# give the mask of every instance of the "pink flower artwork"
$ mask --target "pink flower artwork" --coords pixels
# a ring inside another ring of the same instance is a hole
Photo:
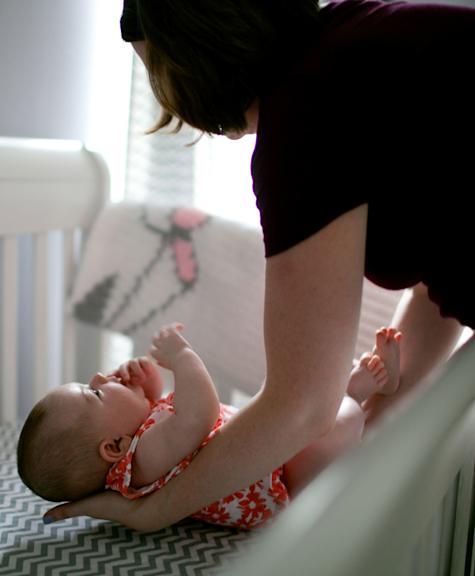
[[[191,208],[178,208],[173,214],[172,223],[182,229],[187,230],[191,230],[196,228],[202,225],[207,219],[208,215],[198,210]]]
[[[198,266],[194,256],[193,247],[192,242],[179,238],[175,238],[173,242],[173,250],[177,267],[177,273],[180,280],[185,283],[189,284],[195,281],[197,277]]]

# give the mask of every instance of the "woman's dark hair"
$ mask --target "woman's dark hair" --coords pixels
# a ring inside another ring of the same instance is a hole
[[[284,76],[296,57],[316,35],[315,23],[318,16],[318,0],[137,0],[138,18],[145,38],[147,66],[152,89],[162,108],[161,118],[150,133],[169,125],[175,117],[178,122],[173,132],[178,132],[185,123],[209,134],[243,130],[246,126],[245,112],[251,104]]]

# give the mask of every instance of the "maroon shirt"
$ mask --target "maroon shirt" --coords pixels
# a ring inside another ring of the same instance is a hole
[[[432,4],[387,3],[377,0],[349,0],[330,3],[321,10],[311,49],[289,70],[283,70],[279,85],[260,97],[259,127],[252,163],[254,190],[260,214],[267,258],[285,251],[320,230],[336,218],[361,204],[368,204],[365,277],[387,289],[402,289],[422,281],[428,286],[430,298],[440,306],[441,315],[454,317],[475,329],[475,285],[472,279],[474,258],[472,195],[475,187],[475,9]],[[125,0],[121,25],[123,38],[130,41],[143,37],[137,17],[135,0]]]
[[[279,87],[261,98],[257,140],[252,162],[254,189],[260,214],[267,258],[284,251],[317,232],[342,214],[362,204],[368,203],[368,216],[365,276],[377,285],[390,289],[402,289],[422,281],[428,286],[430,298],[439,305],[442,316],[451,316],[475,329],[474,243],[472,232],[475,210],[471,207],[475,183],[475,9],[435,5],[417,5],[400,2],[390,4],[375,0],[347,0],[332,3],[321,9],[319,26],[312,49],[292,70],[286,72]]]

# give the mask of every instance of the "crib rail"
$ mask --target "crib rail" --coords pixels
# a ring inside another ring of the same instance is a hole
[[[0,312],[1,327],[0,372],[0,422],[16,421],[21,414],[20,403],[29,408],[52,387],[65,380],[71,380],[75,372],[75,324],[66,310],[66,296],[71,286],[79,259],[82,239],[96,215],[107,199],[108,187],[107,170],[100,157],[85,150],[79,143],[56,141],[30,141],[0,138],[0,269],[1,289]]]
[[[300,496],[263,538],[253,554],[235,570],[228,573],[237,576],[254,573],[264,576],[283,576],[287,574],[337,576],[352,574],[371,576],[474,576],[474,510],[475,418],[475,342],[473,338],[457,352],[435,382],[427,382],[416,397],[369,439],[362,449],[324,471]]]

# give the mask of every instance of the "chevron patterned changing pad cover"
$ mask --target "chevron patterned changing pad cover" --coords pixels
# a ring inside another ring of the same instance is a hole
[[[86,518],[77,518],[53,525],[45,526],[42,522],[42,515],[49,507],[48,503],[32,494],[22,483],[17,475],[15,453],[20,425],[2,425],[0,429],[0,575],[32,576],[100,576],[217,575],[248,551],[254,539],[248,533],[225,529],[190,520],[185,521],[153,534],[143,534],[114,523]]]

